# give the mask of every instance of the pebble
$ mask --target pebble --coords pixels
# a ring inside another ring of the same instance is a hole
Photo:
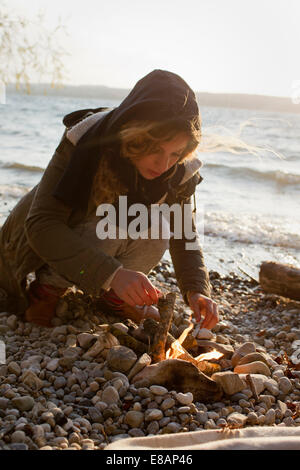
[[[152,393],[159,396],[164,395],[168,393],[168,391],[165,387],[157,385],[151,385],[149,388]]]
[[[180,392],[175,394],[175,397],[178,402],[183,405],[190,405],[193,401],[193,395],[191,392],[183,393]]]
[[[222,305],[222,320],[213,331],[202,329],[197,340],[201,348],[216,342],[225,356],[220,363],[223,368],[223,389],[225,393],[220,402],[195,403],[192,392],[183,393],[166,386],[155,384],[136,388],[132,380],[135,374],[151,364],[151,357],[146,353],[140,355],[121,345],[113,335],[106,336],[109,326],[92,319],[93,312],[75,307],[77,318],[72,318],[72,308],[65,300],[55,327],[48,329],[25,323],[15,315],[0,315],[0,322],[7,332],[7,363],[0,366],[0,413],[1,427],[10,429],[5,436],[5,442],[0,441],[0,447],[18,450],[34,449],[49,450],[67,449],[82,450],[104,449],[108,443],[127,438],[210,429],[219,429],[229,424],[240,426],[300,426],[300,418],[293,419],[293,410],[288,408],[287,403],[298,403],[300,395],[300,372],[294,371],[292,378],[286,377],[286,363],[277,364],[278,356],[286,351],[291,360],[299,353],[300,337],[296,315],[292,316],[288,307],[282,314],[280,299],[259,293],[252,297],[250,288],[250,310],[247,305],[248,288],[236,287],[236,277],[225,281],[219,276],[212,278],[216,283],[215,295]],[[174,314],[175,327],[170,330],[175,337],[190,323],[183,303]],[[260,369],[250,372],[259,398],[256,402],[246,378],[250,364],[260,362]],[[115,323],[114,327],[126,334],[132,329],[131,324]],[[241,374],[235,367],[246,366]],[[268,302],[273,303],[270,308],[265,306]],[[228,286],[218,291],[218,286]],[[108,316],[103,322],[111,321]],[[272,375],[265,374],[268,369]],[[261,336],[255,336],[259,330]],[[235,302],[237,294],[239,301]]]
[[[35,403],[33,398],[30,396],[25,396],[21,397],[17,397],[12,399],[12,403],[18,410],[23,411],[29,411],[33,408],[34,404]]]

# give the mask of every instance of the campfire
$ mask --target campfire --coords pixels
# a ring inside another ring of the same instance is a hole
[[[172,342],[171,346],[167,349],[166,354],[166,359],[181,359],[190,362],[196,366],[199,370],[209,375],[220,370],[221,369],[220,365],[216,362],[223,357],[223,353],[221,353],[215,349],[209,352],[201,354],[195,357],[188,353],[182,345],[186,338],[189,332],[193,329],[194,325],[192,324],[187,328],[185,329],[178,339]]]

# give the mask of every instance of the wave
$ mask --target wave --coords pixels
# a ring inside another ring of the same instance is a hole
[[[207,235],[219,237],[227,239],[233,242],[238,242],[248,244],[260,244],[272,246],[296,249],[300,250],[300,220],[292,226],[290,221],[288,222],[279,218],[274,223],[274,218],[269,218],[265,216],[257,216],[245,214],[236,215],[223,212],[206,212],[203,227],[198,227],[199,232]]]
[[[262,171],[257,170],[253,168],[245,167],[234,167],[226,165],[215,163],[205,163],[204,168],[221,169],[225,170],[228,173],[233,176],[251,177],[255,179],[259,179],[273,181],[281,185],[296,185],[300,184],[300,174],[296,174],[288,173],[284,171],[280,170]]]
[[[21,171],[36,172],[40,172],[40,173],[44,172],[45,168],[39,167],[40,166],[28,165],[16,162],[12,162],[14,163],[3,163],[1,164],[1,168],[12,169],[16,169]]]
[[[10,185],[0,184],[0,196],[4,196],[10,198],[14,198],[19,199],[31,190],[31,188],[23,186],[15,185]]]

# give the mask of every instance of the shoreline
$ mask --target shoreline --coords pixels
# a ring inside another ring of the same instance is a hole
[[[256,351],[268,358],[268,362],[271,373],[269,388],[260,392],[258,402],[254,400],[250,389],[224,397],[218,402],[201,403],[192,401],[187,405],[180,404],[178,393],[174,390],[156,389],[157,394],[149,387],[136,387],[119,361],[114,366],[109,358],[109,346],[98,355],[88,356],[85,340],[107,330],[108,325],[116,325],[125,332],[132,322],[98,311],[89,296],[71,293],[63,299],[54,322],[53,328],[44,328],[25,323],[14,315],[0,312],[0,337],[6,344],[6,364],[0,366],[0,448],[5,449],[59,450],[64,449],[83,450],[101,450],[120,439],[195,431],[203,429],[220,429],[236,415],[241,420],[243,428],[251,426],[300,426],[300,417],[296,416],[290,403],[296,406],[300,398],[300,371],[288,378],[286,366],[275,363],[275,358],[284,353],[289,357],[293,354],[295,342],[300,340],[299,316],[300,312],[300,303],[274,295],[263,293],[255,281],[233,275],[224,276],[216,271],[210,271],[213,298],[219,306],[220,320],[211,333],[217,344],[235,350],[249,342],[255,345]],[[164,260],[149,276],[150,280],[165,292],[178,291],[171,264]],[[176,337],[188,324],[191,312],[182,301],[181,296],[177,296],[172,333]],[[147,419],[151,410],[154,418]],[[173,406],[165,408],[168,400]]]

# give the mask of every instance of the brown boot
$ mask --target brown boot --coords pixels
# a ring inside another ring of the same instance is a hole
[[[50,327],[52,326],[51,321],[54,316],[56,312],[56,307],[60,297],[64,293],[66,289],[60,288],[55,287],[47,284],[41,284],[36,280],[31,283],[27,292],[29,300],[29,306],[25,313],[25,319],[27,322],[31,322],[41,326]]]

